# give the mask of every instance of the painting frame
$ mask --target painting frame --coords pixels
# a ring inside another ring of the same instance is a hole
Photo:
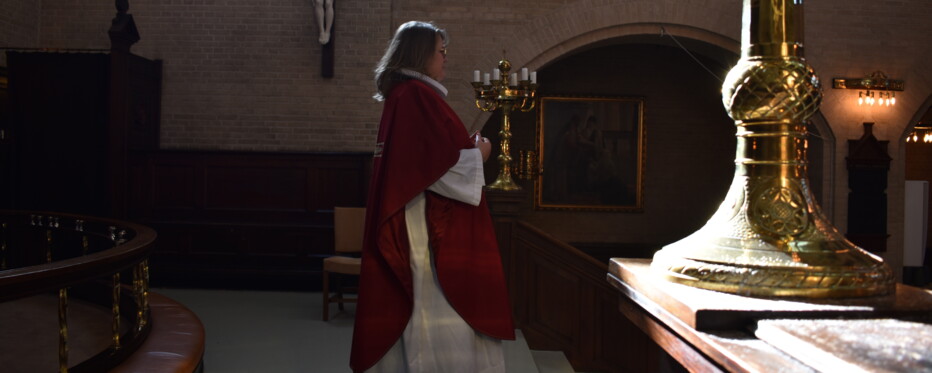
[[[548,96],[539,98],[537,128],[537,152],[539,169],[535,182],[534,208],[538,210],[568,210],[593,211],[643,212],[643,184],[646,132],[644,125],[645,101],[644,97],[622,96]]]

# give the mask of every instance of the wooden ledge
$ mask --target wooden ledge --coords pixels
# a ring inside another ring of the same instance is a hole
[[[922,318],[932,314],[932,292],[902,284],[897,284],[895,294],[884,296],[858,298],[812,299],[790,298],[756,298],[696,288],[669,282],[650,272],[650,259],[611,258],[608,279],[614,287],[646,307],[655,305],[674,315],[690,327],[700,331],[738,329],[745,329],[761,319],[786,318],[808,319],[819,318],[844,318],[848,319],[879,318]]]
[[[168,297],[155,293],[149,292],[151,332],[140,347],[122,363],[112,369],[110,373],[189,373],[202,371],[202,361],[205,349],[205,330],[197,315],[181,304]]]

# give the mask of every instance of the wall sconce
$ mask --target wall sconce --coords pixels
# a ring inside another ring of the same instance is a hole
[[[932,126],[925,125],[924,127],[921,123],[914,127],[914,131],[909,134],[906,138],[906,143],[921,143],[928,144],[932,143]]]
[[[884,73],[878,70],[863,78],[833,78],[833,88],[838,89],[858,89],[858,105],[867,105],[888,106],[895,105],[896,101],[895,91],[904,91],[904,81],[900,80],[889,79]]]

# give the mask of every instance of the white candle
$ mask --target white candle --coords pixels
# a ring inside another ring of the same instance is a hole
[[[532,84],[536,84],[537,82],[537,73],[536,71],[532,71],[531,73],[530,71],[530,79]]]
[[[526,81],[528,80],[528,68],[524,67],[522,68],[521,69],[521,79],[519,80]]]
[[[513,86],[517,86],[518,84],[518,77],[517,73],[512,73],[510,77],[510,85]]]
[[[473,73],[473,82],[479,82],[480,80],[480,72],[479,70],[475,70]]]
[[[492,79],[495,80],[500,80],[501,78],[500,70],[498,68],[494,68],[492,74]]]
[[[490,73],[484,73],[484,77],[483,84],[486,85],[491,85],[490,78]]]

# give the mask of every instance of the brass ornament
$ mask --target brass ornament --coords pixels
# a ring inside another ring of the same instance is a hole
[[[810,189],[806,173],[806,119],[818,110],[822,97],[820,80],[802,57],[802,1],[744,0],[743,45],[742,59],[729,73],[722,87],[723,103],[737,127],[736,172],[728,193],[717,211],[702,228],[681,240],[666,246],[655,254],[650,270],[671,281],[695,287],[749,296],[823,298],[873,296],[892,293],[896,287],[892,272],[882,259],[858,247],[846,239],[822,213]]]
[[[749,205],[749,217],[754,219],[749,222],[754,230],[776,237],[790,237],[800,234],[808,226],[810,218],[803,195],[802,186],[795,183],[789,183],[792,185],[780,185],[780,179],[774,179],[767,181],[762,180],[762,185],[758,186],[761,190],[753,194],[754,198]]]
[[[475,101],[477,108],[485,112],[492,112],[501,109],[501,129],[499,133],[500,143],[498,159],[500,168],[497,179],[487,187],[491,190],[510,191],[518,191],[522,189],[512,178],[512,167],[514,163],[510,148],[512,134],[510,118],[513,111],[518,110],[525,112],[532,110],[536,103],[536,92],[538,85],[536,81],[536,72],[532,73],[535,77],[526,79],[523,75],[528,72],[526,68],[522,68],[522,76],[519,80],[515,73],[509,76],[512,65],[508,60],[503,58],[498,65],[498,73],[488,78],[488,83],[477,81],[472,81],[475,93]],[[478,70],[475,76],[478,80]]]

